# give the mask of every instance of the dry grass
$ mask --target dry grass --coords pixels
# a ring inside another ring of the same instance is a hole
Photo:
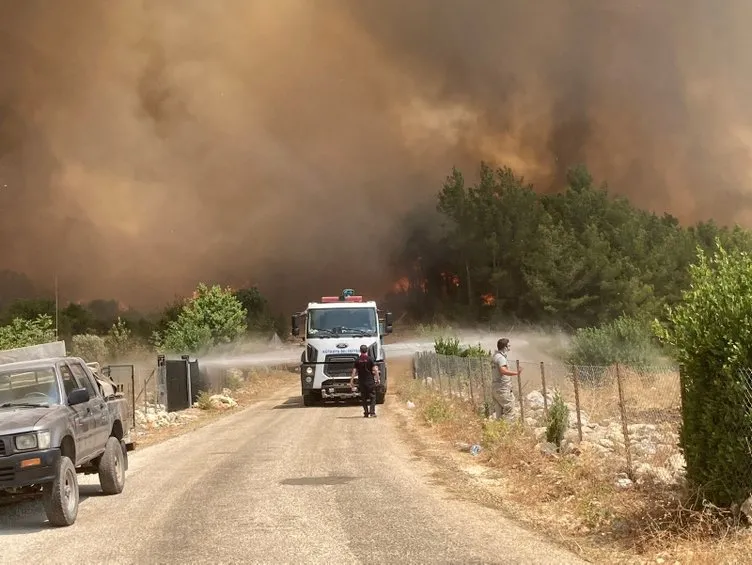
[[[495,489],[507,512],[574,549],[593,562],[604,563],[746,563],[752,546],[747,529],[738,527],[730,515],[714,508],[689,510],[695,500],[681,489],[647,482],[624,489],[616,487],[615,478],[625,470],[617,457],[605,458],[584,450],[579,454],[548,456],[533,447],[538,443],[530,431],[517,424],[512,425],[484,420],[470,403],[458,398],[448,398],[405,375],[398,378],[395,371],[393,381],[399,400],[415,402],[415,420],[423,425],[414,432],[430,434],[448,442],[480,443],[484,448],[479,457],[472,459],[496,472],[498,476],[489,489]],[[632,408],[638,407],[655,414],[671,413],[675,408],[670,394],[649,394],[638,400],[637,387],[671,390],[676,376],[669,373],[650,376],[632,374],[624,375],[633,399]],[[601,388],[581,391],[581,401],[592,418],[618,418],[618,392],[608,386]],[[658,465],[676,451],[659,451],[652,457]],[[457,451],[453,447],[446,457],[457,457]]]

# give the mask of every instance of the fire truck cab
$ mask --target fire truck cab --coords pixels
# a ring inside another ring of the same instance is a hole
[[[379,367],[381,376],[380,383],[376,390],[376,402],[383,405],[387,389],[387,371],[383,340],[384,336],[392,332],[392,313],[380,311],[375,301],[365,301],[351,289],[344,289],[340,296],[323,296],[319,302],[311,302],[304,311],[292,314],[292,335],[296,337],[303,333],[304,350],[301,355],[300,373],[303,402],[305,406],[311,406],[327,399],[360,398],[360,392],[351,390],[349,383],[354,363],[360,353],[360,345],[368,345],[368,351]]]

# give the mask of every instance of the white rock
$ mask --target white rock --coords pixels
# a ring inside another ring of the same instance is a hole
[[[640,480],[649,479],[657,483],[670,484],[674,484],[676,480],[672,473],[662,467],[658,467],[645,463],[641,463],[635,470],[635,474]]]
[[[655,445],[648,439],[644,439],[637,443],[633,443],[632,446],[634,452],[636,456],[644,457],[654,455],[657,453],[657,449]]]
[[[597,441],[599,445],[606,449],[613,450],[615,446],[614,441],[608,438],[601,438]]]
[[[686,467],[686,462],[684,457],[681,453],[677,453],[670,456],[667,461],[667,468],[675,474],[684,472]]]
[[[627,425],[629,434],[644,435],[649,434],[649,432],[653,432],[657,429],[655,425],[649,424],[642,424],[636,423]]]
[[[630,488],[633,484],[632,480],[630,479],[626,476],[621,476],[617,478],[615,482],[615,487],[623,489]]]
[[[552,443],[548,442],[543,442],[536,445],[536,449],[542,453],[547,455],[554,456],[558,456],[558,449],[556,445]]]
[[[746,516],[748,522],[752,523],[752,497],[750,497],[741,504],[740,508],[740,512]]]
[[[575,410],[571,410],[568,417],[569,421],[569,428],[577,428],[578,424],[577,423],[577,415]],[[583,429],[589,425],[589,417],[587,413],[581,410],[580,415],[580,419]]]
[[[217,394],[210,397],[209,401],[213,407],[222,409],[236,407],[237,403],[233,398],[228,395]]]
[[[536,390],[529,393],[526,397],[528,403],[531,407],[544,408],[544,397],[541,392]]]

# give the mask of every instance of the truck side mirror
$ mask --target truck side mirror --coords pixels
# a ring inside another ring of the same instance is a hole
[[[297,316],[293,315],[292,317],[291,315],[291,334],[296,337],[299,336],[300,330]]]
[[[391,334],[393,330],[393,317],[391,312],[387,312],[385,315],[385,333],[387,334]]]
[[[85,388],[80,388],[78,389],[74,389],[68,396],[67,401],[69,406],[73,406],[85,403],[90,400],[90,396],[89,391]]]

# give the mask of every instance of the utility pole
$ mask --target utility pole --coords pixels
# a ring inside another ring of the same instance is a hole
[[[55,340],[58,341],[59,339],[59,303],[58,280],[58,275],[56,271],[55,274],[55,333]]]

